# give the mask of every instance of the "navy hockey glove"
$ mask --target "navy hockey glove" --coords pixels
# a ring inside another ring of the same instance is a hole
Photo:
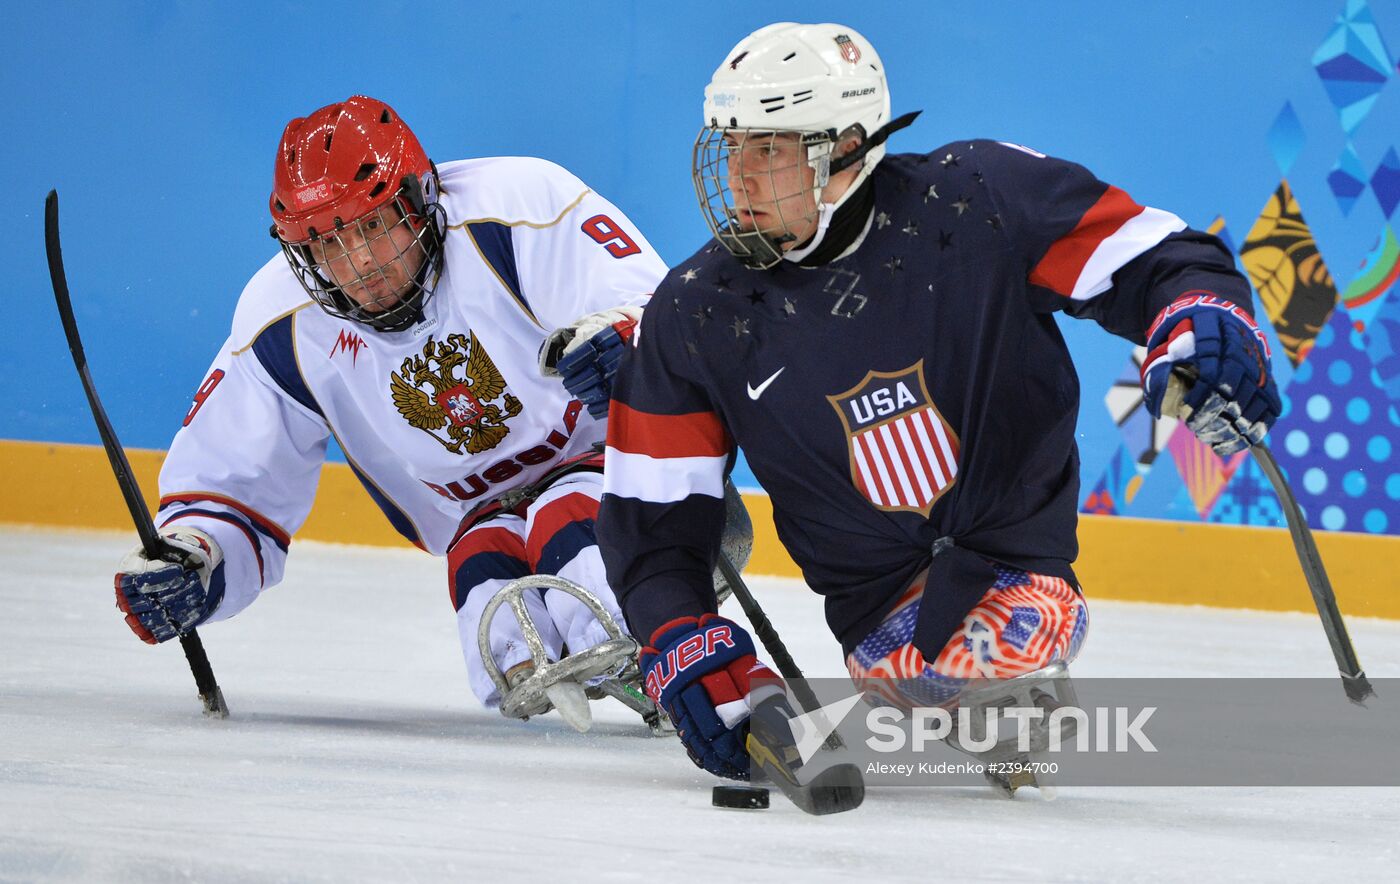
[[[204,622],[222,600],[224,589],[223,556],[218,544],[207,534],[193,527],[165,528],[161,538],[178,553],[178,560],[150,560],[141,546],[124,558],[115,577],[116,601],[132,631],[145,642],[155,644],[177,637]]]
[[[1198,291],[1177,299],[1160,313],[1148,333],[1148,354],[1141,371],[1146,405],[1153,417],[1161,417],[1172,371],[1184,369],[1197,377],[1180,402],[1190,410],[1185,423],[1203,443],[1209,444],[1218,455],[1227,456],[1261,441],[1280,414],[1281,403],[1270,365],[1270,350],[1264,334],[1245,310],[1211,293]],[[1177,405],[1173,404],[1169,416],[1176,416]]]
[[[776,684],[762,687],[754,693],[783,695],[775,674],[756,658],[752,639],[741,626],[717,614],[706,614],[701,617],[681,617],[658,628],[639,658],[648,696],[669,714],[693,762],[716,775],[739,780],[750,779],[750,760],[745,748],[750,711],[762,697],[751,696],[751,679],[771,679]]]
[[[542,374],[551,377],[560,377],[569,393],[585,405],[594,418],[602,419],[607,416],[613,381],[624,350],[631,340],[642,312],[639,307],[619,307],[582,317],[569,326],[552,332],[541,347],[539,363]]]

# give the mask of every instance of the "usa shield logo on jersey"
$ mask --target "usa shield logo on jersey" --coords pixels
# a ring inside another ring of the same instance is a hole
[[[506,381],[473,332],[468,336],[452,333],[444,342],[430,338],[419,355],[406,358],[397,372],[391,374],[390,389],[393,403],[410,425],[426,432],[455,454],[474,454],[496,447],[510,431],[505,422],[522,411],[520,400],[505,391]]]
[[[909,368],[894,372],[869,372],[863,380],[850,390],[827,398],[840,417],[848,437],[852,480],[860,492],[877,508],[888,511],[913,510],[927,516],[938,498],[950,488],[957,476],[960,444],[955,433],[937,410],[927,390],[920,361]]]

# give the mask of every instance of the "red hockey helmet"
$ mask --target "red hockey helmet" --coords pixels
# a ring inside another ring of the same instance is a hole
[[[292,243],[313,239],[334,228],[337,217],[347,224],[394,198],[405,176],[420,177],[431,172],[433,166],[412,131],[386,103],[364,96],[353,96],[345,101],[321,108],[306,117],[292,120],[284,130],[275,165],[271,209],[279,240]]]
[[[386,103],[358,95],[291,121],[285,129],[276,156],[270,207],[274,223],[271,232],[281,245],[299,280],[315,300],[330,313],[390,331],[404,328],[418,320],[441,266],[442,218],[437,203],[436,170],[411,130]],[[337,269],[332,257],[371,251],[365,243],[397,229],[389,257],[350,267],[348,260]]]

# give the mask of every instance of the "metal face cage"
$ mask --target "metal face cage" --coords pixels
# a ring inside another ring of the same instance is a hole
[[[699,132],[693,149],[692,176],[702,214],[713,236],[744,264],[757,269],[773,268],[782,258],[785,246],[798,241],[798,231],[810,233],[818,212],[820,193],[830,177],[829,165],[834,132],[779,132],[715,125],[713,121]],[[805,184],[805,166],[816,173],[812,182]]]
[[[421,185],[415,177],[405,177],[404,186],[396,197],[349,223],[337,218],[335,228],[324,232],[311,229],[312,237],[291,244],[278,239],[286,258],[307,293],[329,314],[361,323],[381,331],[398,331],[415,324],[432,295],[441,270],[445,221],[440,205],[423,201]]]

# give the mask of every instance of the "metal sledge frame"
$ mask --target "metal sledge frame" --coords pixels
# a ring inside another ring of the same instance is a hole
[[[640,647],[636,640],[624,634],[612,616],[593,593],[569,580],[551,575],[534,575],[515,579],[498,590],[484,608],[478,628],[478,649],[486,672],[501,695],[500,710],[507,717],[524,719],[547,712],[555,706],[548,693],[553,686],[568,682],[581,686],[592,679],[612,674],[595,686],[597,694],[612,696],[639,713],[655,733],[665,733],[664,717],[642,692],[628,686],[641,678],[636,662]],[[525,593],[534,590],[559,590],[579,600],[605,629],[609,638],[596,646],[572,653],[558,661],[551,661],[524,599]],[[530,653],[533,672],[512,685],[495,661],[491,647],[490,625],[503,606],[508,606],[521,626],[521,632]]]

